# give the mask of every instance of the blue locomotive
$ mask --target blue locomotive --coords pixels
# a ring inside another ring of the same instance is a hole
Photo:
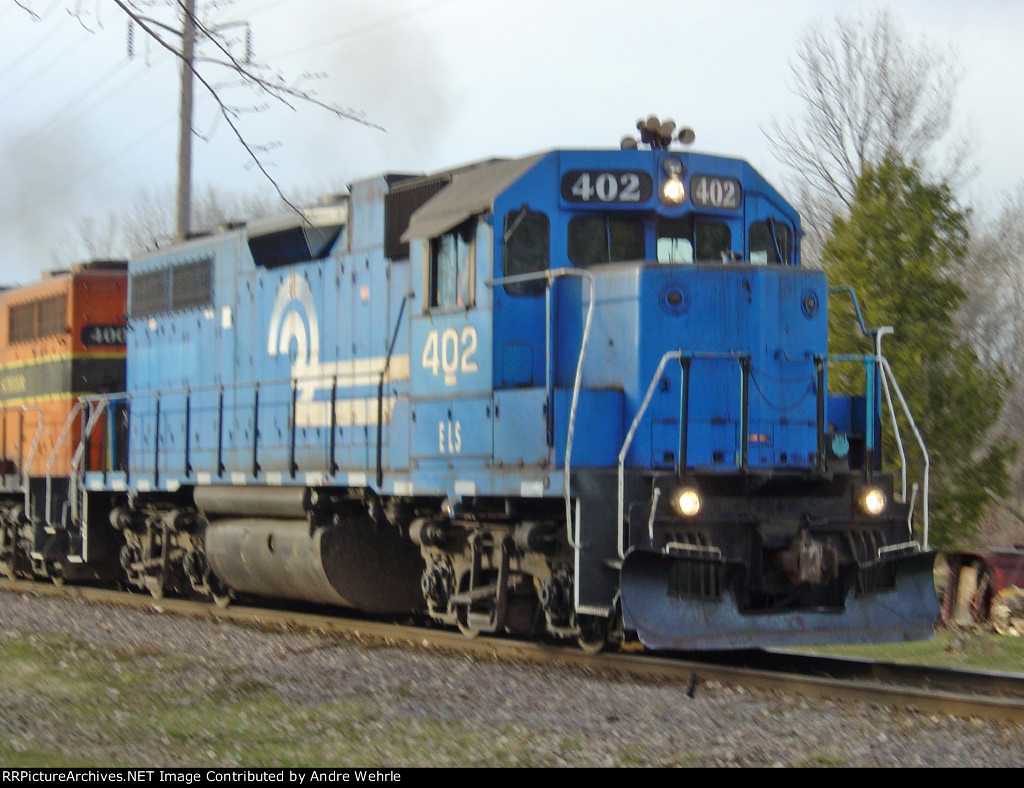
[[[224,605],[239,594],[307,600],[392,616],[420,614],[468,633],[501,632],[574,640],[588,650],[635,638],[652,649],[708,649],[928,638],[938,613],[930,554],[915,537],[913,504],[880,463],[883,361],[876,347],[862,357],[828,358],[826,277],[799,265],[800,218],[774,188],[743,160],[689,152],[692,133],[651,118],[617,150],[558,150],[517,159],[491,160],[425,176],[389,174],[353,183],[346,194],[300,212],[233,225],[132,261],[129,268],[127,391],[90,397],[90,440],[104,442],[102,467],[77,468],[65,520],[77,565],[100,564],[114,536],[127,580],[154,593],[203,593]],[[849,397],[828,393],[829,367],[839,362],[863,366],[864,389]]]

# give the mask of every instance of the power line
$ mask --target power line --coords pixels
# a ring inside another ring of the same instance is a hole
[[[55,56],[32,72],[19,83],[13,86],[6,92],[0,95],[0,101],[4,100],[10,95],[23,87],[39,76],[52,68],[58,63],[70,56],[85,43],[85,38],[80,38],[71,46],[62,48]]]
[[[83,171],[83,175],[88,176],[94,175],[102,170],[115,161],[123,157],[163,129],[175,118],[172,114],[163,118],[129,143],[110,155],[100,160],[93,166]],[[67,187],[63,184],[55,183],[53,187],[40,193],[33,199],[26,203],[19,203],[17,207],[18,212],[23,212],[27,209],[39,209]],[[12,217],[8,216],[4,221],[10,221]]]
[[[123,60],[116,64],[78,93],[76,97],[37,123],[30,133],[25,134],[9,149],[15,152],[24,153],[39,145],[45,144],[47,138],[61,126],[70,124],[87,114],[96,111],[112,97],[117,97],[146,73],[142,70],[128,71],[123,79],[115,81],[110,79],[116,72],[123,69],[127,61]],[[106,86],[104,90],[96,91],[102,85]]]
[[[462,0],[436,0],[435,2],[427,3],[419,7],[372,22],[355,29],[347,30],[323,39],[296,47],[290,50],[279,52],[272,56],[288,56],[320,48],[344,40],[358,37],[363,35],[394,24],[407,21],[411,17],[418,16],[461,1]]]

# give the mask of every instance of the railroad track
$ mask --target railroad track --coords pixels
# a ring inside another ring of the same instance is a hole
[[[146,594],[79,586],[63,586],[27,581],[0,580],[0,592],[78,599],[91,604],[126,607],[276,630],[293,629],[361,642],[392,645],[470,655],[475,657],[556,665],[636,680],[682,684],[695,694],[702,684],[713,682],[750,689],[900,708],[917,712],[1024,724],[1024,675],[976,672],[772,651],[751,650],[730,652],[653,654],[640,648],[590,655],[573,648],[494,637],[467,638],[459,632],[348,617],[309,609],[262,607],[240,604],[222,609],[206,602],[167,598],[157,600]]]

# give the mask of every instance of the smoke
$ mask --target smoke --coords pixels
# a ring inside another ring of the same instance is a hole
[[[276,162],[296,162],[302,170],[317,177],[345,169],[348,176],[367,176],[379,170],[412,165],[418,170],[450,126],[453,98],[447,86],[446,63],[429,28],[436,27],[446,3],[422,4],[419,10],[394,11],[394,6],[374,2],[346,3],[343,25],[336,16],[327,23],[311,14],[290,16],[286,30],[275,31],[289,40],[303,42],[302,49],[268,53],[265,59],[289,74],[322,101],[360,114],[368,123],[383,127],[383,131],[348,120],[339,119],[317,106],[300,106],[294,113],[272,105],[273,123],[262,121],[264,130],[272,127],[279,132],[279,146],[270,156]],[[255,19],[254,38],[258,48],[265,20]],[[294,182],[298,173],[288,172],[286,177]]]
[[[92,141],[86,128],[75,128],[69,133],[58,136],[38,136],[30,133],[9,117],[5,117],[0,132],[0,159],[3,175],[0,193],[0,226],[5,252],[0,259],[0,277],[4,283],[33,281],[43,269],[65,266],[69,259],[55,246],[62,230],[74,222],[83,206],[96,207],[88,201],[89,166],[101,152]]]

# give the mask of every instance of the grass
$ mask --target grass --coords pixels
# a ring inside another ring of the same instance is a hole
[[[825,647],[820,646],[797,649],[802,652],[820,654],[828,656],[846,656],[863,659],[874,659],[897,663],[916,664],[964,670],[992,671],[1011,673],[1024,673],[1024,637],[1003,636],[983,629],[955,631],[940,629],[933,640],[886,644],[852,645]]]
[[[242,665],[211,664],[147,647],[139,650],[102,650],[62,637],[6,632],[0,634],[0,762],[5,768],[78,767],[233,767],[264,768],[341,766],[349,769],[392,767],[551,767],[582,765],[579,753],[589,751],[575,735],[515,725],[480,725],[436,717],[428,708],[416,714],[402,714],[386,707],[389,699],[373,695],[374,690],[349,687],[345,693],[328,686],[299,700],[284,689],[246,676]],[[651,753],[626,743],[608,742],[608,755],[632,766],[679,765],[691,758],[698,764],[706,762],[699,753],[679,752],[679,764],[655,764]]]

